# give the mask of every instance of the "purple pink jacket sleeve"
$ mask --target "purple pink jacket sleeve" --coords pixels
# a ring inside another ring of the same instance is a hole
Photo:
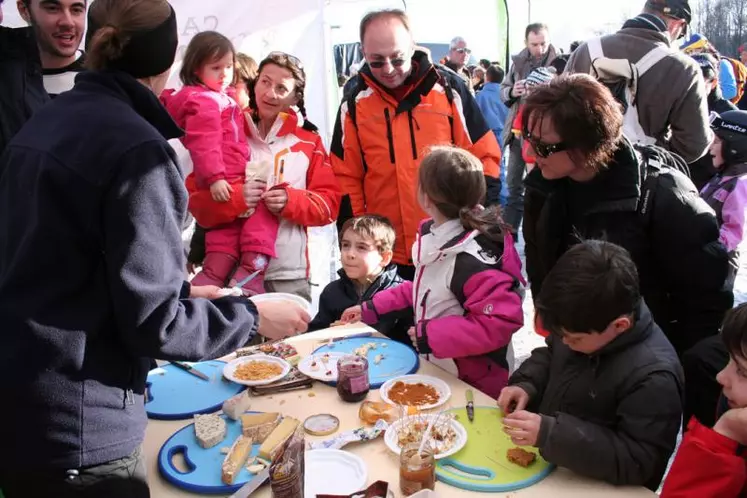
[[[406,281],[399,286],[376,293],[373,298],[362,305],[362,313],[361,318],[363,322],[370,325],[378,322],[380,317],[387,314],[413,307],[412,294],[412,282]]]
[[[185,135],[182,140],[184,146],[189,152],[194,165],[194,170],[198,185],[202,188],[207,188],[215,182],[219,180],[225,179],[225,167],[222,154],[222,144],[223,134],[220,105],[209,93],[195,93],[188,98],[184,105],[184,123]]]
[[[747,210],[747,176],[740,178],[732,191],[725,200],[722,210],[722,225],[720,229],[720,240],[729,252],[736,250],[744,238],[745,222],[745,210]]]
[[[506,346],[510,341],[513,334],[523,326],[522,296],[516,290],[516,280],[508,274],[496,269],[487,269],[474,274],[466,280],[461,293],[464,297],[463,305],[465,314],[420,321],[417,325],[418,347],[421,354],[431,353],[438,358],[457,358],[487,354]]]
[[[694,417],[689,425],[664,484],[660,498],[697,498],[706,497],[735,498],[743,495],[747,481],[747,469],[744,458],[738,455],[738,443],[702,425]]]

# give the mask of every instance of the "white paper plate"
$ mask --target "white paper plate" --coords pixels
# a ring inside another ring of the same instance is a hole
[[[291,365],[286,361],[280,358],[262,354],[256,354],[251,356],[241,357],[233,360],[225,365],[223,372],[224,377],[236,383],[248,386],[258,386],[270,384],[284,378],[291,371]],[[253,381],[249,380],[242,380],[235,377],[235,370],[239,365],[252,361],[261,361],[280,365],[283,369],[279,375],[266,379]]]
[[[386,430],[384,438],[387,447],[396,454],[399,455],[401,450],[398,444],[397,434],[403,424],[408,423],[413,419],[426,423],[430,422],[431,418],[438,418],[439,414],[429,414],[425,415],[416,415],[403,418],[395,422]],[[465,428],[457,421],[452,418],[449,422],[457,437],[454,445],[448,451],[436,454],[435,459],[441,459],[453,455],[462,449],[467,444],[467,433]],[[442,420],[448,415],[441,415]]]
[[[312,316],[312,311],[311,304],[303,298],[299,296],[287,293],[278,293],[269,293],[259,294],[248,298],[253,301],[255,304],[260,302],[283,301],[289,301],[299,305]]]
[[[367,466],[360,457],[346,451],[331,449],[318,449],[305,451],[305,489],[304,493],[306,498],[316,498],[317,494],[348,495],[366,488],[367,478]]]
[[[336,382],[338,377],[337,362],[341,357],[352,356],[348,353],[333,352],[310,355],[301,360],[297,366],[298,370],[305,375],[314,379],[324,382]],[[311,367],[314,362],[316,362],[316,368]],[[325,365],[324,357],[328,357]]]
[[[425,405],[419,405],[418,408],[422,410],[429,410],[441,406],[447,402],[451,395],[451,391],[447,383],[440,379],[431,376],[412,374],[398,377],[391,379],[382,385],[380,389],[380,394],[382,401],[394,405],[398,405],[388,397],[388,392],[395,383],[400,381],[409,384],[415,384],[420,383],[429,385],[435,388],[438,392],[440,396],[438,401],[434,403]]]

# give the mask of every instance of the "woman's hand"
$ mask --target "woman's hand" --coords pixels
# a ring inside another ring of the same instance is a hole
[[[206,285],[204,286],[191,286],[190,293],[190,298],[194,298],[217,299],[225,296],[220,287],[213,285]]]
[[[286,337],[297,335],[306,331],[311,318],[308,313],[297,304],[286,301],[267,301],[263,302],[257,302],[256,305],[259,315],[259,325],[258,330],[261,335],[272,340],[282,339]]]
[[[219,180],[210,185],[210,191],[213,199],[217,202],[226,202],[230,200],[233,189],[229,183],[225,180]]]
[[[256,209],[257,206],[262,198],[262,196],[266,189],[266,182],[254,179],[246,182],[243,187],[243,197],[249,211]]]
[[[277,188],[268,191],[263,194],[262,197],[269,211],[275,214],[279,214],[285,207],[288,201],[288,195],[285,189],[281,188]]]

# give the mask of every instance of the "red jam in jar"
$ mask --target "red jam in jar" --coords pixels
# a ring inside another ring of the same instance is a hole
[[[369,379],[368,375],[369,367],[367,359],[359,356],[352,355],[343,357],[338,360],[338,373],[337,390],[340,397],[343,401],[350,402],[358,402],[365,399],[370,389]]]

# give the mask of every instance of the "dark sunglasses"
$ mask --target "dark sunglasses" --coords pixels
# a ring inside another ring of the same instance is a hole
[[[523,136],[530,144],[538,157],[542,158],[546,158],[556,153],[567,149],[567,145],[562,142],[551,144],[544,143],[533,137],[529,131],[525,129],[523,132]]]
[[[384,60],[371,61],[367,64],[372,68],[379,69],[383,67],[387,62],[394,67],[402,67],[406,62],[406,58],[394,58],[396,59]]]
[[[455,48],[454,51],[456,51],[458,53],[462,54],[466,53],[467,54],[471,54],[471,49],[467,48]]]
[[[268,54],[266,58],[269,59],[285,59],[289,62],[295,66],[300,70],[304,70],[303,64],[300,59],[292,55],[279,51],[275,51]]]

